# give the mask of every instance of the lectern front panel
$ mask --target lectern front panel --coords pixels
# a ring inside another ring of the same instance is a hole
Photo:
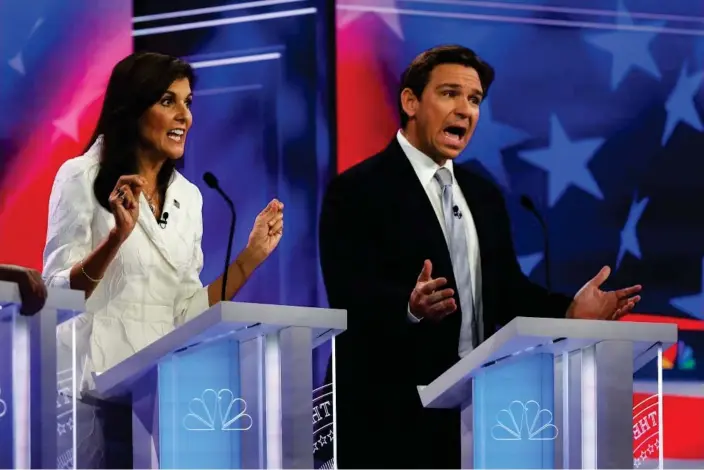
[[[159,394],[159,426],[160,468],[255,468],[259,462],[246,461],[242,444],[246,433],[259,433],[263,424],[257,413],[252,415],[252,410],[261,410],[261,403],[251,403],[258,398],[256,394],[248,400],[243,397],[243,382],[248,380],[260,383],[256,373],[249,377],[242,377],[240,342],[226,339],[199,345],[172,355],[159,364],[158,384]]]
[[[476,374],[473,384],[473,402],[474,468],[554,468],[554,442],[559,433],[554,417],[553,355],[548,353],[522,356],[491,367]]]

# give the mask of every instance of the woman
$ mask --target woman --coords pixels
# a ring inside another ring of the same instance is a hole
[[[64,163],[56,176],[50,199],[48,231],[44,257],[43,277],[48,286],[83,290],[86,295],[86,314],[74,320],[78,336],[85,339],[81,356],[83,381],[90,383],[91,372],[102,373],[220,301],[222,277],[204,288],[199,278],[203,264],[202,239],[202,197],[200,191],[174,168],[176,161],[182,158],[192,119],[191,108],[194,73],[188,63],[173,57],[152,53],[135,53],[120,61],[112,71],[98,123],[85,154]],[[254,271],[278,245],[283,232],[283,204],[273,199],[256,218],[247,245],[228,269],[226,296],[232,299]]]

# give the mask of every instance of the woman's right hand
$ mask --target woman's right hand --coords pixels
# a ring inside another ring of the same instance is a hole
[[[109,201],[115,221],[115,228],[111,231],[111,235],[117,238],[120,242],[124,242],[131,233],[134,228],[139,217],[139,198],[146,181],[140,175],[126,175],[120,177],[114,189],[110,194]]]

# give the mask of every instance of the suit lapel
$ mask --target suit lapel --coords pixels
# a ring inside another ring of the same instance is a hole
[[[160,228],[151,210],[144,194],[141,194],[139,202],[140,204],[140,215],[137,221],[147,237],[157,249],[160,254],[165,260],[169,264],[175,269],[179,270],[177,265],[166,241],[164,230]],[[166,201],[170,201],[169,194],[170,187],[167,191]],[[163,212],[170,211],[165,202]]]
[[[393,197],[397,198],[400,207],[408,221],[407,226],[418,235],[424,248],[432,254],[431,259],[433,263],[433,276],[443,275],[454,283],[451,258],[445,237],[435,212],[426,192],[408,159],[395,137],[387,149],[389,167],[385,172],[389,174],[390,188]]]

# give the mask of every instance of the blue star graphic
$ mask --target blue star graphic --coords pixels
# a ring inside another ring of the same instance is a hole
[[[611,74],[611,85],[612,91],[616,89],[632,68],[638,67],[660,80],[661,74],[649,49],[652,40],[657,36],[657,32],[637,32],[616,30],[612,32],[586,36],[586,41],[599,48],[611,53],[613,58]],[[632,26],[633,22],[628,12],[620,1],[619,4],[619,12],[623,14],[618,17],[618,24]],[[660,22],[649,25],[657,27],[662,26],[665,22]]]
[[[530,276],[533,271],[537,266],[543,259],[543,252],[539,252],[535,253],[521,256],[518,256],[518,262],[520,266],[522,271],[526,276]]]
[[[519,153],[520,158],[548,172],[549,183],[548,192],[548,204],[551,208],[562,196],[570,185],[578,187],[599,199],[603,199],[602,192],[587,166],[596,151],[603,143],[605,139],[599,138],[586,139],[573,142],[569,139],[556,116],[551,115],[550,147],[545,149],[525,150]]]
[[[630,208],[627,220],[624,227],[621,232],[621,242],[616,263],[617,270],[624,256],[627,252],[641,260],[641,254],[638,237],[636,231],[637,226],[650,199],[646,198],[639,201],[635,197]]]
[[[695,318],[704,320],[704,257],[702,260],[702,288],[700,293],[693,295],[674,298],[669,301],[671,305],[681,311],[686,313]]]
[[[493,120],[490,101],[486,100],[482,103],[480,118],[473,136],[467,148],[460,156],[457,161],[461,163],[475,159],[491,174],[497,184],[501,185],[505,189],[509,189],[510,184],[507,172],[504,165],[501,150],[526,140],[530,136],[526,132],[508,125]]]
[[[686,75],[687,64],[683,64],[677,84],[667,100],[665,106],[667,113],[667,118],[661,144],[664,146],[667,141],[671,136],[678,123],[681,121],[685,122],[695,129],[701,132],[704,131],[704,125],[696,110],[694,103],[694,98],[696,95],[704,77],[704,70],[689,76]]]

